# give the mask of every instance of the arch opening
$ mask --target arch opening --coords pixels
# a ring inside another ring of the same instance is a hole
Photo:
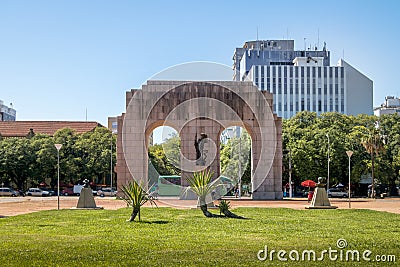
[[[240,126],[232,126],[224,129],[220,135],[220,170],[221,178],[227,186],[226,196],[234,197],[251,196],[252,164],[253,159],[252,156],[252,140],[251,136],[245,128]]]
[[[149,189],[151,193],[155,194],[158,196],[179,196],[180,192],[181,180],[180,157],[181,153],[180,144],[180,136],[175,128],[168,126],[156,126],[160,123],[158,123],[149,128],[154,130],[148,131],[147,138],[148,174]]]

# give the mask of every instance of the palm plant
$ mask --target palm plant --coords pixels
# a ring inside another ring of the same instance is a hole
[[[245,219],[244,217],[237,215],[233,213],[229,210],[231,206],[230,207],[230,202],[225,200],[221,200],[220,202],[217,206],[220,210],[220,214],[224,214],[226,217],[240,219]]]
[[[189,184],[188,190],[192,190],[198,197],[198,202],[201,209],[203,213],[206,217],[218,217],[217,215],[210,213],[207,209],[206,196],[211,194],[213,190],[215,190],[219,183],[219,179],[211,181],[213,174],[210,170],[204,170],[202,171],[193,173],[193,176],[187,177],[187,181]]]
[[[150,197],[148,192],[143,189],[143,183],[138,184],[135,180],[133,180],[127,184],[122,186],[121,189],[124,195],[122,198],[127,204],[127,205],[132,207],[133,208],[131,216],[129,220],[127,221],[131,222],[134,221],[137,215],[138,215],[139,221],[141,220],[140,213],[140,209],[145,203],[149,201],[151,204],[157,206],[156,202]]]
[[[379,133],[375,132],[371,132],[370,134],[366,136],[362,139],[361,143],[364,147],[366,151],[370,154],[371,158],[371,174],[372,178],[371,191],[371,197],[374,197],[375,195],[374,173],[375,157],[379,155],[379,153],[384,152],[385,148],[384,149],[384,144],[382,138],[382,137]]]
[[[229,210],[231,206],[230,207],[230,202],[225,200],[221,200],[218,206],[217,204],[217,208],[218,207],[220,211],[220,215],[225,214],[227,210],[228,211]]]

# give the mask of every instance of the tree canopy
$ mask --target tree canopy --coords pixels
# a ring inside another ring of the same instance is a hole
[[[302,181],[308,179],[316,180],[318,176],[327,177],[328,161],[328,139],[329,137],[330,175],[331,185],[348,181],[348,158],[346,154],[346,150],[351,150],[355,153],[351,158],[351,179],[355,182],[360,181],[361,176],[370,174],[372,170],[372,154],[375,158],[375,178],[378,183],[394,185],[399,176],[400,128],[400,123],[398,114],[384,115],[380,117],[366,115],[350,116],[338,113],[325,113],[319,116],[312,112],[303,111],[298,113],[293,117],[283,121],[283,147],[286,152],[290,150],[292,165],[292,178],[298,184]],[[288,182],[288,156],[284,156],[284,182]],[[371,153],[371,146],[375,147],[374,153]]]
[[[47,135],[30,133],[29,138],[6,138],[0,139],[0,181],[6,185],[13,184],[20,189],[30,186],[36,186],[42,182],[50,183],[50,186],[54,188],[57,183],[57,151],[54,145],[58,143],[63,145],[60,151],[60,181],[64,183],[75,183],[86,178],[91,181],[96,182],[101,180],[110,174],[111,154],[111,144],[113,147],[113,166],[115,163],[115,143],[116,139],[109,130],[103,127],[97,127],[92,131],[82,134],[77,134],[71,129],[65,128],[56,132],[53,137]]]

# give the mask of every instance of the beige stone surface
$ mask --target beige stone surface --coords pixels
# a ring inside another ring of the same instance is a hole
[[[118,176],[118,186],[125,184],[134,177],[139,179],[147,176],[148,165],[147,148],[149,135],[157,126],[168,125],[177,130],[181,140],[181,161],[182,177],[200,169],[196,161],[196,151],[193,143],[202,133],[206,133],[209,141],[206,145],[207,157],[204,166],[213,171],[217,178],[220,173],[220,162],[219,158],[220,134],[226,128],[232,126],[242,126],[248,131],[253,140],[252,147],[253,154],[252,165],[252,177],[253,199],[282,199],[282,152],[281,119],[272,113],[272,95],[267,92],[261,92],[250,82],[215,81],[209,82],[183,81],[148,81],[141,89],[134,89],[126,93],[126,113],[121,115],[118,119],[117,165],[115,169]]]

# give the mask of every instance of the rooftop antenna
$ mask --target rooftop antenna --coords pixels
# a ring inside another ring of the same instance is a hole
[[[257,40],[258,42],[258,25],[256,29],[256,34]]]

